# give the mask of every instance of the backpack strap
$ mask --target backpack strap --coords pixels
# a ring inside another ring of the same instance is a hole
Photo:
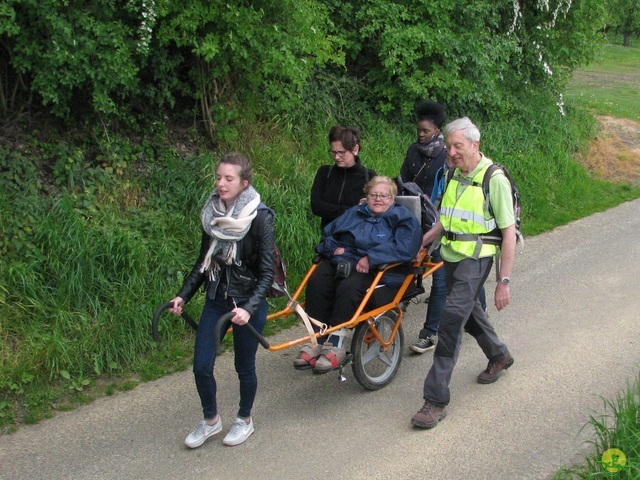
[[[257,208],[257,214],[252,223],[252,228],[255,224],[255,229],[252,229],[253,236],[257,239],[258,232],[261,231],[264,223],[264,215],[260,215],[259,213],[261,210],[265,210],[271,213],[271,214],[275,219],[275,211],[262,202],[260,202]]]
[[[490,204],[489,186],[491,178],[494,172],[499,169],[506,175],[506,171],[503,166],[493,163],[487,169],[483,178],[482,186],[485,199],[485,210],[489,212],[493,217],[493,210]]]
[[[450,166],[447,171],[446,178],[446,185],[448,185],[453,177],[456,167],[454,166]]]
[[[439,193],[437,199],[435,199],[434,204],[438,211],[440,211],[441,202],[444,196],[445,192],[449,185],[454,173],[455,167],[449,166],[444,175],[444,183],[443,187]]]

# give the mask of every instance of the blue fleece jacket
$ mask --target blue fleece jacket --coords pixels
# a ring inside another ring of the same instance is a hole
[[[394,204],[383,214],[376,216],[370,212],[367,205],[363,204],[351,208],[324,228],[321,241],[316,247],[316,251],[334,264],[344,261],[349,261],[355,264],[361,257],[368,256],[370,267],[375,270],[379,265],[401,262],[410,262],[415,258],[421,246],[422,234],[420,223],[408,208]],[[402,274],[387,273],[384,277],[384,283],[391,287],[399,286],[404,278]],[[334,256],[333,252],[339,247],[345,247],[344,255]]]

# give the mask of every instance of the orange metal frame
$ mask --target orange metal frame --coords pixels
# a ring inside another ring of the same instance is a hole
[[[392,344],[401,323],[403,312],[398,306],[414,279],[414,274],[408,274],[391,302],[364,313],[362,313],[385,272],[401,264],[397,263],[391,265],[377,273],[371,285],[353,316],[348,321],[326,329],[322,334],[319,332],[315,334],[315,338],[346,328],[353,328],[363,321],[368,321],[371,333],[385,350]],[[288,316],[295,312],[295,306],[303,303],[296,301],[305,289],[309,279],[317,267],[317,264],[313,264],[305,276],[285,308],[267,316],[267,321]],[[379,315],[390,310],[395,310],[398,316],[393,329],[388,339],[383,339],[375,326],[374,321]],[[442,266],[443,262],[433,263],[428,255],[423,248],[412,266],[425,268],[422,278],[426,278]],[[276,345],[271,345],[268,350],[279,351],[311,340],[311,335],[302,337]]]

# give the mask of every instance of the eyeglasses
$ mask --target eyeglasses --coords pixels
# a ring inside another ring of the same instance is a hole
[[[327,151],[332,157],[339,156],[337,157],[342,157],[349,151],[343,150],[331,150],[331,149]]]
[[[378,199],[387,200],[391,198],[393,196],[388,194],[371,193],[366,195],[368,196],[366,197],[373,199]]]

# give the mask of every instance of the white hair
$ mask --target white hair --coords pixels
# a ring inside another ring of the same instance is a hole
[[[466,139],[472,142],[479,142],[481,137],[480,131],[474,123],[467,117],[463,117],[455,120],[449,123],[445,126],[443,131],[445,136],[446,136],[453,132],[457,131],[461,131]]]

